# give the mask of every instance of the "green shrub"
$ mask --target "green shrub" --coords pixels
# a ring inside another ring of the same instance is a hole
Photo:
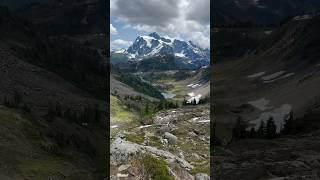
[[[191,171],[190,173],[193,175],[197,174],[198,173],[203,173],[210,174],[210,171],[209,166],[196,166],[198,167],[194,167]]]
[[[148,179],[150,178],[153,180],[173,180],[174,178],[170,176],[169,176],[167,168],[166,162],[162,160],[160,160],[150,155],[145,155],[143,158],[143,162],[144,170],[146,174],[147,177],[144,178]]]

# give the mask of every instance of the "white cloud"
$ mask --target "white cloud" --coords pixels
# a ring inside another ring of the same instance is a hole
[[[192,41],[196,44],[204,48],[209,48],[210,46],[210,0],[196,0],[198,1],[190,0],[147,0],[149,1],[141,0],[111,0],[111,16],[115,17],[122,21],[127,25],[139,31],[142,31],[147,33],[154,32],[158,32],[161,34]]]
[[[132,42],[130,41],[128,41],[120,39],[116,39],[116,40],[111,41],[111,49],[126,48],[130,46],[131,44],[132,46]]]
[[[110,33],[113,34],[117,34],[117,30],[111,23],[110,25]]]

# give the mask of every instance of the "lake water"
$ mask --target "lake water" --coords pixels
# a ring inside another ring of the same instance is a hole
[[[161,93],[165,99],[170,99],[175,97],[177,95],[169,92],[164,92],[162,93]]]

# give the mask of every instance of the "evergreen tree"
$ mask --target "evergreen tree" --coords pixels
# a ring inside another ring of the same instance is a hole
[[[194,106],[197,105],[195,97],[192,102],[192,103]]]
[[[15,91],[14,92],[14,106],[17,107],[22,101],[22,96],[19,92]]]
[[[67,108],[64,113],[63,116],[65,118],[70,122],[72,122],[72,118],[71,109],[69,108]]]
[[[183,104],[182,102],[183,106],[185,106],[187,105],[187,101],[184,97]]]
[[[94,119],[96,123],[99,122],[99,121],[101,117],[101,113],[99,109],[99,106],[97,105],[95,105],[94,112],[95,112]]]
[[[289,118],[285,119],[283,128],[281,129],[281,133],[283,134],[287,134],[285,135],[292,133],[293,129],[293,111],[290,111]]]
[[[55,111],[55,115],[61,117],[62,115],[62,108],[60,103],[58,101],[56,104]]]
[[[8,107],[10,107],[10,102],[7,96],[5,96],[3,102],[4,105]]]
[[[149,103],[147,101],[145,108],[145,115],[148,115],[149,113]]]
[[[253,126],[250,130],[249,135],[250,138],[255,138],[256,136],[256,132],[254,127]]]
[[[270,117],[267,122],[266,129],[266,137],[269,139],[275,138],[276,136],[276,132],[277,128],[274,121],[272,117]]]
[[[265,137],[265,124],[263,120],[261,120],[259,128],[257,132],[257,136],[261,138]]]
[[[246,123],[241,119],[243,118],[239,117],[238,118],[233,130],[233,134],[234,138],[239,139],[247,138],[246,137],[246,133],[247,135],[246,128]]]

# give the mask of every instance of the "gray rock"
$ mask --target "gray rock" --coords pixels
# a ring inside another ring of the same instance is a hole
[[[169,140],[167,141],[171,144],[176,144],[178,140],[178,138],[174,135],[170,133],[166,132],[164,134],[164,138]]]
[[[193,168],[194,167],[185,160],[167,151],[157,149],[157,148],[149,146],[145,146],[134,143],[127,141],[124,140],[120,138],[118,138],[112,143],[110,151],[111,155],[111,163],[114,164],[121,164],[126,163],[129,159],[129,157],[137,153],[138,152],[149,153],[157,157],[159,157],[166,160],[167,161],[173,160],[173,161],[178,163],[181,167],[186,169],[189,170]]]
[[[121,162],[125,162],[128,160],[129,156],[135,154],[140,150],[140,146],[137,145],[137,144],[126,141],[120,138],[117,138],[112,144],[110,149],[111,159],[112,162],[117,162],[115,163]]]
[[[195,175],[195,180],[210,180],[210,178],[207,174],[203,173],[199,173]]]
[[[118,167],[118,172],[121,172],[126,170],[131,166],[129,165],[120,165],[122,166]]]

